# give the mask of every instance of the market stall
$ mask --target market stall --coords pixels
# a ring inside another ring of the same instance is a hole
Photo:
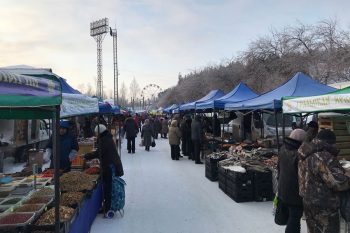
[[[59,153],[58,128],[60,114],[59,107],[62,102],[61,91],[61,85],[58,79],[52,77],[48,78],[40,78],[22,75],[18,75],[0,70],[0,118],[5,119],[54,119],[53,136],[53,153],[55,168],[54,175],[58,178],[59,157],[57,156]],[[6,183],[6,185],[1,185],[2,195],[3,199],[0,203],[3,211],[0,216],[0,228],[5,229],[5,228],[16,229],[17,232],[26,231],[28,226],[35,221],[38,213],[43,210],[44,206],[49,204],[53,199],[47,198],[43,206],[30,207],[32,212],[22,210],[15,212],[17,208],[28,203],[30,195],[33,193],[31,189],[26,187],[26,184],[22,189],[21,185],[34,181],[26,178],[15,178],[7,177],[2,177],[2,183]],[[55,232],[59,232],[59,225],[60,219],[59,212],[59,201],[56,201],[53,209],[54,225]],[[55,200],[60,200],[59,187],[59,179],[54,179],[54,185],[55,189],[54,194]],[[44,186],[45,179],[37,184]]]
[[[275,133],[278,145],[279,136],[284,129],[280,123],[278,118],[282,119],[281,115],[282,109],[282,98],[286,96],[303,97],[328,93],[336,89],[323,84],[322,84],[308,76],[300,72],[299,71],[296,75],[287,82],[273,90],[257,97],[252,99],[234,103],[225,103],[225,110],[232,111],[245,111],[249,113],[258,111],[263,112],[267,112],[275,116]],[[266,127],[261,128],[261,134],[256,138],[265,136],[264,131]],[[260,117],[261,119],[264,117]]]
[[[307,97],[291,98],[293,97],[284,97],[282,102],[283,110],[283,114],[302,114],[306,115],[310,113],[318,113],[318,120],[319,128],[324,128],[331,129],[335,133],[337,137],[337,141],[336,145],[340,152],[338,158],[350,160],[350,117],[346,114],[342,113],[348,113],[350,109],[350,86],[327,94]]]

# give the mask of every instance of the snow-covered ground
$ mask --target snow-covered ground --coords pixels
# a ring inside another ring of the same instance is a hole
[[[125,217],[112,219],[104,219],[100,216],[96,219],[91,229],[91,233],[192,233],[275,233],[284,232],[284,228],[274,224],[272,213],[272,202],[258,202],[236,203],[219,189],[217,182],[212,182],[205,178],[204,165],[197,165],[185,157],[176,162],[170,159],[170,147],[165,139],[156,140],[157,146],[149,152],[144,151],[144,148],[139,147],[137,142],[136,154],[127,154],[124,140],[122,151],[122,158],[125,174],[124,178],[127,184],[126,189]],[[302,221],[302,233],[306,233],[305,221]]]

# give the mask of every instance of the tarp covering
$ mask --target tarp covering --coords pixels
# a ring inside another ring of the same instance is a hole
[[[105,102],[98,102],[99,112],[99,113],[104,114],[108,114],[112,113],[112,107],[109,103]]]
[[[178,106],[177,104],[174,104],[168,107],[163,109],[163,112],[170,113],[172,113],[173,110],[179,107]]]
[[[225,104],[225,110],[240,110],[271,109],[282,109],[282,98],[286,96],[301,97],[317,95],[328,93],[337,89],[322,84],[308,76],[300,72],[298,72],[294,77],[284,84],[277,88],[271,91],[249,100],[235,103],[231,103]]]
[[[62,101],[61,92],[61,86],[59,80],[55,79],[47,79],[15,74],[2,70],[0,70],[0,114],[1,114],[0,118],[5,119],[28,119],[33,118],[37,115],[38,118],[52,118],[52,113],[51,111],[35,109],[39,107],[46,107],[60,105]]]
[[[36,77],[40,79],[42,78],[47,79],[58,79],[61,85],[62,89],[62,99],[61,112],[60,114],[62,118],[67,117],[90,114],[99,112],[98,105],[98,100],[87,96],[82,94],[67,83],[65,79],[51,72],[51,69],[37,68],[32,67],[28,66],[16,66],[12,67],[5,67],[0,69],[0,70],[4,70],[12,73],[26,75]]]
[[[180,112],[181,111],[185,111],[194,110],[196,109],[196,104],[217,99],[225,95],[224,94],[221,90],[211,90],[207,95],[196,101],[184,104],[179,107]]]
[[[242,82],[240,82],[232,91],[218,99],[208,101],[201,103],[196,104],[196,109],[202,109],[200,110],[207,109],[224,109],[226,103],[232,103],[251,99],[257,97],[258,95]]]
[[[342,89],[327,94],[315,96],[305,97],[293,98],[287,97],[283,98],[283,113],[302,113],[315,112],[338,111],[350,111],[350,87],[346,88]]]

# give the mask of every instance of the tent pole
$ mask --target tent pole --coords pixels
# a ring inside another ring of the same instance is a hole
[[[260,122],[259,122],[261,129],[261,137],[263,140],[264,136],[264,126],[263,115],[263,111],[261,111],[260,116]]]
[[[225,115],[225,110],[223,110],[223,114],[224,114],[222,127],[221,138],[221,150],[223,150],[224,139],[223,138],[225,132],[224,129],[225,121],[225,117],[226,113]]]
[[[283,139],[286,137],[285,132],[285,113],[284,115],[282,111],[282,133]]]
[[[59,128],[60,116],[60,107],[58,104],[55,109],[55,116],[53,119],[53,146],[54,172],[54,177],[55,197],[55,233],[59,233],[60,231],[60,218],[59,214],[60,198],[60,189],[59,180],[60,160],[60,155],[59,157],[60,151]]]
[[[275,119],[276,134],[277,140],[277,148],[279,152],[279,141],[278,126],[278,122],[277,113],[276,109],[274,109]]]
[[[214,119],[215,111],[214,107],[212,113],[211,111],[212,123],[212,136],[213,140],[212,143],[214,143],[215,137],[214,133],[215,131],[215,124]],[[214,151],[214,144],[212,144],[211,149],[212,154]]]

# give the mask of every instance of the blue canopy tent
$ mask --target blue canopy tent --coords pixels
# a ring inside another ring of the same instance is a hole
[[[335,88],[322,84],[299,71],[295,76],[285,83],[277,88],[271,91],[249,100],[233,103],[229,103],[225,104],[225,110],[234,110],[238,111],[243,110],[249,110],[253,111],[258,110],[274,110],[277,144],[279,149],[278,117],[278,113],[282,108],[282,98],[286,96],[292,96],[296,97],[303,96],[303,97],[307,96],[318,95],[328,93],[335,90]],[[283,127],[283,136],[285,136],[284,127]],[[283,118],[283,124],[284,126],[284,116]]]
[[[112,107],[109,103],[103,102],[98,102],[99,112],[101,114],[108,114],[112,113]]]
[[[225,110],[251,110],[274,109],[282,109],[282,103],[281,99],[286,96],[303,97],[324,94],[328,93],[332,91],[337,90],[335,88],[322,84],[299,71],[294,77],[284,84],[277,88],[271,91],[252,99],[238,102],[234,103],[225,103]]]
[[[194,110],[196,109],[196,105],[200,103],[217,99],[223,96],[224,96],[224,92],[223,92],[220,90],[211,90],[207,95],[196,101],[181,105],[179,108],[179,111],[189,111]]]
[[[196,109],[198,110],[211,109],[224,109],[226,103],[230,103],[237,102],[245,100],[248,100],[257,97],[258,95],[254,92],[246,85],[242,82],[240,82],[232,91],[218,99],[211,100],[196,104]]]
[[[168,108],[163,109],[163,112],[170,113],[172,113],[173,110],[179,107],[178,106],[177,104],[173,104],[173,105],[166,107]]]

